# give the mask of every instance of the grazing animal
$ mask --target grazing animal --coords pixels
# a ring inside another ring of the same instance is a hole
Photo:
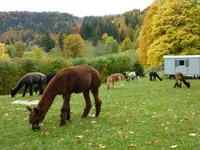
[[[188,87],[186,88],[190,88],[191,85],[189,84],[191,83],[186,81],[184,75],[180,72],[178,72],[175,74],[176,82],[174,86],[175,89],[177,85],[178,88],[181,88],[181,84],[182,82]]]
[[[47,86],[50,81],[56,74],[55,72],[51,73],[46,74],[46,83],[45,83]],[[36,93],[40,90],[40,86],[36,85],[34,89],[35,93],[38,94]]]
[[[149,73],[150,81],[156,81],[156,77],[161,81],[162,81],[162,77],[161,79],[158,74],[156,73],[158,72],[151,72]]]
[[[23,76],[19,81],[15,88],[10,90],[11,97],[14,97],[19,90],[23,87],[24,87],[22,96],[23,98],[26,94],[27,88],[30,87],[30,96],[34,95],[33,94],[32,87],[34,84],[38,84],[40,88],[40,94],[44,93],[43,92],[43,87],[42,87],[46,80],[46,76],[43,74],[39,72],[30,72],[32,73],[28,73]]]
[[[66,120],[70,120],[70,98],[72,93],[83,93],[86,105],[83,112],[82,117],[82,118],[87,117],[88,114],[92,106],[89,94],[90,89],[92,93],[95,101],[96,112],[95,116],[98,117],[100,113],[102,101],[99,98],[99,88],[101,84],[101,78],[99,72],[94,68],[88,65],[78,65],[80,66],[76,66],[69,68],[67,68],[63,69],[57,73],[55,77],[50,81],[45,90],[37,106],[32,109],[28,107],[27,107],[30,112],[29,119],[29,123],[32,124],[32,128],[33,130],[37,129],[37,131],[40,127],[40,123],[44,120],[45,116],[52,104],[56,95],[62,95],[64,101],[61,109],[60,120],[60,126],[64,125],[66,122]]]
[[[115,81],[119,81],[120,82],[120,86],[123,87],[123,82],[125,79],[124,75],[123,75],[119,73],[114,73],[116,74],[111,74],[107,79],[107,88],[109,89],[112,84],[113,89],[114,87],[114,83]]]
[[[132,72],[126,71],[128,72],[125,72],[127,79],[127,81],[131,82],[131,80],[132,80],[136,77],[137,78],[137,82],[140,83],[140,79],[139,74],[138,72]]]

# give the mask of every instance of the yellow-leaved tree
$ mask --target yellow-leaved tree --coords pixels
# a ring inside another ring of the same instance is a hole
[[[33,49],[32,56],[35,58],[40,59],[44,57],[45,55],[44,50],[41,48],[37,47]]]
[[[163,55],[175,55],[186,54],[184,55],[193,54],[200,54],[200,9],[199,5],[187,0],[176,1],[170,0],[165,0],[165,1],[154,3],[149,10],[147,16],[149,20],[149,23],[146,18],[144,19],[144,23],[139,39],[138,55],[142,63],[147,67],[160,67],[163,63]],[[152,10],[153,7],[157,7],[157,9]]]
[[[70,34],[72,35],[68,35],[64,41],[63,51],[63,55],[67,58],[71,57],[73,58],[78,57],[82,57],[83,55],[84,41],[80,35],[78,34]]]
[[[106,33],[104,33],[101,38],[102,38],[103,43],[105,43],[108,38],[108,34]]]
[[[5,53],[6,49],[5,51],[5,45],[2,43],[0,43],[0,58],[7,58],[8,57]]]

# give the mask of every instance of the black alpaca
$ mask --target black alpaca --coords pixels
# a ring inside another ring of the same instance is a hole
[[[46,74],[46,82],[45,85],[46,83],[46,87],[51,80],[56,74],[55,72],[52,73],[50,73]],[[36,85],[34,89],[34,90],[37,95],[38,90],[39,92],[40,86]]]
[[[156,73],[158,72],[151,72],[149,73],[150,81],[156,81],[156,77],[161,81],[162,81],[162,77],[161,79],[158,74]]]
[[[34,95],[33,94],[32,88],[33,84],[38,84],[40,88],[40,93],[42,96],[43,92],[43,87],[42,87],[46,80],[46,76],[44,74],[37,72],[31,72],[33,73],[28,73],[23,76],[19,81],[15,88],[10,90],[11,97],[14,97],[19,90],[24,87],[22,97],[24,97],[26,93],[27,88],[30,87],[30,96]]]
[[[177,72],[175,76],[176,80],[176,83],[174,84],[174,88],[179,87],[177,88],[181,88],[182,81],[187,87],[188,88],[190,88],[191,85],[189,84],[191,83],[186,81],[184,76],[181,72]]]

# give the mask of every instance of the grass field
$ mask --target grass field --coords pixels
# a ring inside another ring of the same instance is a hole
[[[168,149],[178,149],[185,150],[190,149],[192,150],[200,148],[200,87],[200,80],[190,80],[192,88],[188,89],[184,85],[182,89],[173,89],[175,81],[166,79],[162,81],[150,82],[147,77],[142,77],[140,83],[125,83],[123,89],[119,88],[119,82],[114,89],[107,90],[105,84],[102,84],[100,91],[100,97],[103,101],[102,106],[102,110],[98,118],[93,117],[95,110],[93,106],[88,117],[83,119],[81,117],[85,105],[82,94],[74,94],[71,98],[71,119],[64,127],[59,127],[59,121],[60,109],[62,104],[62,100],[61,96],[57,96],[45,118],[39,131],[32,131],[31,127],[28,123],[28,117],[29,113],[24,105],[11,104],[14,100],[8,95],[4,96],[0,96],[0,141],[1,145],[0,149],[7,150],[14,150],[18,149],[33,150],[39,149],[43,150],[47,149],[58,150],[62,149],[81,150],[79,149],[87,150],[102,149],[115,150],[138,149],[157,150]],[[39,100],[39,96],[30,97],[28,93],[24,99],[19,93],[15,99],[32,100]],[[94,107],[94,101],[92,103]]]

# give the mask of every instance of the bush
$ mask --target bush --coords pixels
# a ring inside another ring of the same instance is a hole
[[[139,76],[144,76],[144,68],[142,64],[137,60],[137,62],[136,60],[134,64],[133,65],[133,71],[137,72],[141,75]]]

